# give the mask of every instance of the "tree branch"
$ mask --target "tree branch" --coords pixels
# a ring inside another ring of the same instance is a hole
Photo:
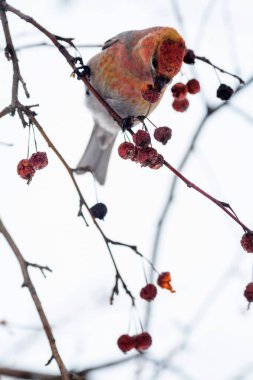
[[[38,296],[35,288],[31,280],[28,270],[28,264],[23,257],[19,249],[12,238],[10,234],[7,230],[1,219],[0,220],[0,231],[8,243],[19,263],[22,273],[24,280],[23,287],[27,287],[29,291],[40,318],[52,352],[52,355],[56,361],[60,371],[63,380],[69,380],[69,375],[67,370],[58,351],[53,333],[47,318],[40,300]]]

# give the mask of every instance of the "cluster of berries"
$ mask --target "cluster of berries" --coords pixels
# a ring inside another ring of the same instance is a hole
[[[164,159],[162,155],[158,153],[156,149],[155,149],[150,146],[151,142],[151,137],[149,133],[145,130],[138,130],[133,136],[133,143],[129,142],[124,142],[119,145],[118,150],[119,156],[124,159],[129,159],[137,163],[140,163],[140,165],[154,169],[158,169],[164,164]],[[156,128],[154,132],[154,138],[158,141],[165,145],[172,136],[172,130],[168,127],[165,126]]]
[[[46,152],[35,152],[37,153],[33,153],[29,159],[23,159],[18,163],[17,170],[18,175],[22,178],[26,180],[27,180],[28,185],[31,181],[34,175],[36,170],[39,170],[45,168],[48,164],[48,160]]]
[[[197,79],[190,79],[186,84],[179,82],[173,85],[171,89],[172,94],[174,98],[174,100],[172,104],[173,109],[177,111],[178,112],[183,112],[187,110],[189,106],[189,100],[187,99],[187,95],[188,93],[193,95],[198,93],[200,90],[200,85]]]
[[[117,343],[119,348],[125,353],[133,349],[134,348],[140,352],[147,350],[151,345],[152,343],[152,339],[149,333],[147,332],[143,332],[137,335],[131,336],[127,334],[122,335],[118,338]]]
[[[218,98],[224,101],[225,101],[229,100],[232,95],[233,95],[234,91],[231,87],[223,83],[221,83],[217,90],[217,92],[216,94]],[[196,56],[193,50],[187,48],[186,53],[184,58],[184,62],[188,64],[194,64],[196,58],[201,59],[200,57],[196,57]],[[207,62],[207,60],[204,61]],[[209,63],[210,65],[210,60]]]
[[[147,350],[151,346],[152,342],[152,338],[148,332],[143,332],[137,335],[131,336],[127,334],[124,334],[119,337],[117,341],[118,347],[125,353],[133,349],[134,348],[140,352]],[[140,293],[140,297],[144,299],[149,302],[155,298],[157,294],[157,289],[155,285],[150,283],[141,289]],[[157,283],[161,288],[169,290],[173,293],[176,291],[172,288],[171,281],[171,277],[170,272],[162,272],[158,277]]]

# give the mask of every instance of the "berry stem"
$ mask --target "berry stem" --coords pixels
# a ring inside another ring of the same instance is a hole
[[[235,74],[233,74],[219,67],[214,64],[208,59],[204,57],[198,56],[195,55],[195,58],[204,62],[210,65],[214,68],[218,70],[222,73],[224,73],[233,77],[237,79],[240,83],[241,84],[245,84],[244,80],[243,80],[238,76]]]
[[[146,284],[148,284],[148,281],[146,273],[144,264],[143,259],[144,258],[141,259],[142,267],[143,271]]]
[[[170,170],[190,188],[192,188],[214,203],[219,207],[226,213],[243,228],[244,231],[248,232],[252,231],[243,223],[230,211],[224,206],[224,202],[222,202],[218,200],[212,196],[190,181],[166,161],[164,161],[164,165]]]
[[[33,135],[35,148],[36,152],[38,152],[37,143],[35,135],[35,132],[33,124],[31,125],[32,127]]]
[[[28,128],[28,139],[27,154],[27,159],[29,159],[29,155],[30,143],[30,131],[31,125],[29,125]]]
[[[112,240],[107,238],[107,242],[113,245],[117,245],[126,247],[130,249],[136,253],[139,256],[143,259],[151,266],[152,270],[158,274],[160,274],[159,273],[150,260],[143,255],[143,254],[138,251],[136,246],[121,242]]]

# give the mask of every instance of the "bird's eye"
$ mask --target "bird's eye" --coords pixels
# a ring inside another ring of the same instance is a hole
[[[157,70],[158,64],[158,60],[156,55],[154,55],[152,59],[152,64],[155,70],[156,68]]]

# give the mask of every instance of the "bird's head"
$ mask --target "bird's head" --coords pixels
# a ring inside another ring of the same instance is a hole
[[[139,41],[138,48],[142,61],[146,67],[151,69],[155,84],[162,89],[164,85],[168,83],[180,70],[182,65],[186,49],[185,42],[179,33],[174,28],[164,27],[157,27],[146,30],[147,32]]]

